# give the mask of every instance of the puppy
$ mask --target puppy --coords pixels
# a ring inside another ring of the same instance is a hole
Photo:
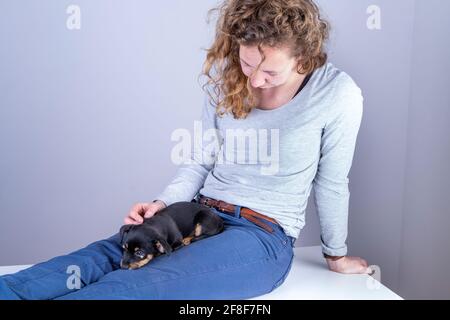
[[[190,243],[222,232],[224,227],[222,218],[214,213],[209,207],[193,202],[177,202],[157,212],[153,217],[144,219],[143,223],[139,225],[123,225],[120,230],[121,244],[123,248],[123,254],[120,266],[124,269],[136,269],[145,265],[154,258],[162,254],[169,254],[174,250],[184,245],[189,245]]]

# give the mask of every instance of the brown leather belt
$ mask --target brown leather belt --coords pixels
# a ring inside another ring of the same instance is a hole
[[[243,206],[240,211],[240,215],[248,220],[261,227],[267,231],[271,233],[273,232],[273,228],[269,225],[258,219],[262,219],[268,221],[269,221],[275,224],[279,224],[275,220],[271,218],[250,209]],[[210,198],[202,196],[199,196],[199,203],[216,209],[221,212],[229,214],[234,216],[236,206],[223,201]]]

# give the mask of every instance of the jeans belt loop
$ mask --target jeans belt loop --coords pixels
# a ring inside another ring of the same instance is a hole
[[[234,214],[236,218],[240,218],[240,216],[241,206],[237,205],[236,204],[234,208],[235,210]]]

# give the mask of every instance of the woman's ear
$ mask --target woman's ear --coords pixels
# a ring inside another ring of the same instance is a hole
[[[172,251],[173,251],[171,246],[168,244],[166,240],[162,239],[157,239],[159,240],[155,240],[155,245],[158,251],[163,254],[163,253],[167,253],[165,254],[170,255]]]
[[[303,69],[303,57],[301,56],[296,58],[296,69],[297,73],[302,74],[304,74],[305,73]]]

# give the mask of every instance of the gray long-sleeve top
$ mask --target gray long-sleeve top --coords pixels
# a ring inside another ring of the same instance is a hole
[[[296,238],[305,224],[305,212],[311,189],[315,189],[315,202],[320,222],[322,251],[328,255],[339,256],[347,254],[346,244],[349,202],[348,176],[351,166],[363,111],[363,97],[360,89],[349,75],[338,69],[330,62],[314,71],[308,83],[292,100],[278,108],[270,110],[253,109],[246,119],[234,119],[231,113],[219,118],[206,93],[201,120],[197,127],[204,135],[194,142],[194,151],[179,168],[174,178],[164,191],[155,197],[169,205],[178,201],[190,201],[199,194],[249,208],[275,219],[283,228],[286,234]]]

